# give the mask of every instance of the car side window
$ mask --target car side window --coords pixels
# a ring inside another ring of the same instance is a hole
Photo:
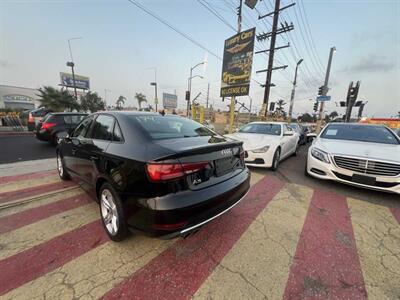
[[[115,123],[113,135],[113,141],[122,142],[123,142],[123,138],[121,130],[119,125],[116,121]]]
[[[94,139],[110,141],[112,140],[113,133],[114,119],[112,116],[104,115],[99,115],[95,120],[93,126],[90,136],[90,138]]]
[[[92,116],[83,120],[77,127],[72,135],[72,137],[76,137],[81,138],[85,137],[91,124],[93,120],[93,118]]]

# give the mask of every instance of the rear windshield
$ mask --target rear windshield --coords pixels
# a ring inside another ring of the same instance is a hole
[[[321,135],[322,138],[331,139],[348,140],[377,143],[388,144],[398,144],[400,143],[396,136],[385,127],[381,126],[361,125],[328,125]]]
[[[200,124],[189,119],[177,116],[137,115],[135,116],[128,116],[139,124],[151,137],[153,139],[159,140],[160,139],[168,139],[181,138],[203,136],[213,136],[217,134]]]
[[[244,133],[255,133],[271,135],[277,135],[277,136],[281,135],[281,125],[277,124],[262,124],[254,123],[252,124],[248,124],[239,129],[239,132]]]

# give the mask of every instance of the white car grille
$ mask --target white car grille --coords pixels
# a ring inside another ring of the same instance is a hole
[[[337,166],[341,168],[367,174],[385,176],[396,176],[400,174],[400,164],[395,164],[378,161],[373,160],[361,159],[339,156],[334,156],[334,160]]]

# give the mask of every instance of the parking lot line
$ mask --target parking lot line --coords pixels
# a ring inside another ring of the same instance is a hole
[[[24,284],[12,290],[3,296],[6,299],[26,299],[28,294],[31,299],[35,298],[58,299],[75,299],[79,298],[88,299],[98,299],[113,287],[135,272],[175,242],[177,240],[165,240],[150,238],[143,236],[134,236],[123,242],[119,243],[108,241],[100,245],[98,244],[94,248],[46,274]]]
[[[243,201],[229,212],[205,226],[197,233],[184,240],[180,240],[151,261],[132,276],[104,295],[104,299],[189,299],[197,290],[241,236],[258,215],[279,191],[283,187],[283,183],[276,178],[268,176],[256,183]]]
[[[351,213],[357,246],[368,295],[370,299],[398,299],[400,295],[400,225],[388,208],[384,206],[352,198],[348,198],[349,206]]]
[[[99,218],[99,211],[97,203],[92,203],[58,214],[18,229],[10,231],[0,235],[1,246],[0,259],[4,259],[23,251],[52,239],[57,236],[60,235],[89,223]]]
[[[44,219],[62,212],[73,209],[86,204],[92,203],[93,201],[88,195],[84,194],[74,196],[70,197],[37,207],[17,213],[0,218],[0,234],[8,232],[33,223]]]
[[[21,180],[5,183],[7,184],[0,184],[0,195],[7,192],[10,193],[14,191],[17,191],[25,189],[25,188],[34,187],[47,184],[56,182],[60,182],[61,180],[58,176],[54,175],[50,175],[46,176],[37,176],[36,178],[32,178]]]
[[[400,225],[400,207],[391,207],[390,210],[395,218]]]
[[[4,203],[9,202],[16,200],[35,196],[49,192],[59,190],[70,187],[77,186],[77,184],[72,181],[62,181],[58,180],[52,183],[35,186],[9,192],[0,193],[0,203]]]
[[[283,299],[367,299],[363,277],[359,260],[350,216],[346,198],[331,192],[315,190],[312,199],[308,213],[298,242],[295,256],[291,268]]]
[[[0,283],[0,296],[17,287],[53,270],[80,255],[108,241],[108,238],[103,229],[100,221],[95,221],[58,236],[46,242],[18,253],[5,259],[0,261]]]
[[[41,171],[37,172],[22,174],[18,175],[6,176],[0,176],[0,183],[1,185],[17,181],[32,179],[34,179],[40,177],[45,177],[55,175],[57,175],[57,171],[55,170],[44,170],[46,171]]]
[[[308,209],[313,190],[299,185],[289,184],[278,193],[267,207],[263,210],[221,262],[196,293],[193,299],[281,299],[287,282],[288,274]]]
[[[35,196],[31,198],[28,198],[11,202],[4,204],[0,204],[0,218],[21,212],[27,210],[54,202],[67,198],[86,193],[82,189],[78,188],[74,189],[64,189],[60,191],[52,192],[45,194],[41,196]],[[6,206],[8,207],[3,207],[3,205]]]

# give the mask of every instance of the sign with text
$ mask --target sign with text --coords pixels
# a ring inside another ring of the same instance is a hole
[[[176,109],[177,107],[177,95],[165,93],[163,93],[163,107],[169,109],[167,108]]]
[[[331,100],[331,96],[318,96],[316,99],[316,101],[321,102],[329,101]]]
[[[253,56],[255,33],[255,27],[237,34],[225,40],[223,60],[220,97],[225,97],[249,95],[249,93]]]
[[[76,88],[80,89],[89,90],[90,88],[90,84],[89,77],[78,75],[75,74],[75,84]],[[62,86],[71,87],[73,88],[74,86],[74,82],[72,74],[68,73],[60,72],[60,76],[61,84]]]

